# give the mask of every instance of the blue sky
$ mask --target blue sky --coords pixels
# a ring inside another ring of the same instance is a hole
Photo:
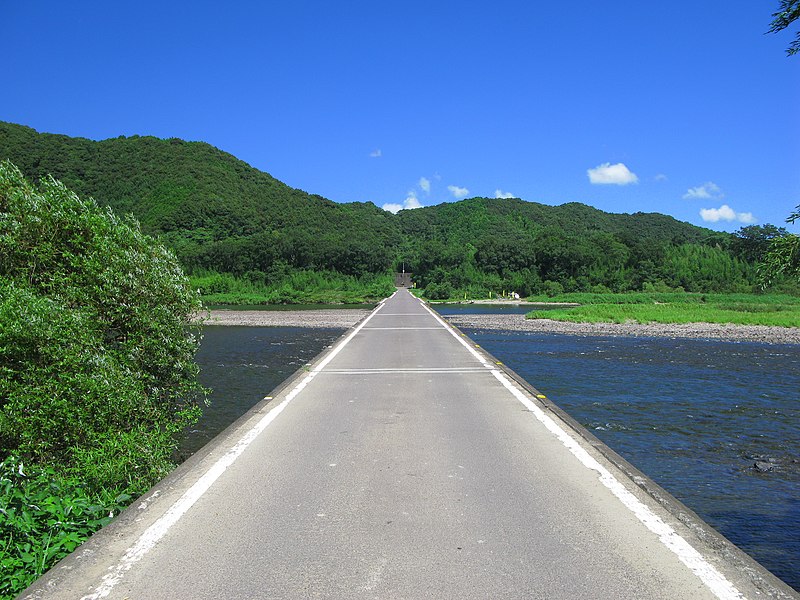
[[[785,57],[795,30],[765,36],[778,1],[734,2],[718,0],[658,2],[578,0],[568,3],[495,0],[491,3],[420,1],[162,2],[0,2],[0,54],[3,58],[0,118],[42,131],[97,139],[136,134],[206,141],[291,185],[339,201],[370,201],[388,208],[436,204],[464,197],[510,195],[548,204],[580,201],[610,212],[662,212],[692,223],[730,232],[748,223],[780,223],[800,200],[800,57]]]

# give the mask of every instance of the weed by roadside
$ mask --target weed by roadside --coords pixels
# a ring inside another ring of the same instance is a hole
[[[5,600],[14,598],[55,563],[70,553],[94,532],[104,526],[130,502],[131,496],[107,490],[100,495],[90,494],[77,479],[58,475],[54,470],[26,464],[16,457],[7,457],[0,465],[0,573],[0,599]]]

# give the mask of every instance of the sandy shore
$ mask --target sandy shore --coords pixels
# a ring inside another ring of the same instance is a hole
[[[539,333],[555,333],[585,336],[618,336],[715,339],[729,341],[748,341],[787,344],[800,344],[800,328],[711,324],[707,323],[681,324],[618,324],[606,323],[588,324],[561,322],[544,319],[529,320],[520,314],[460,314],[445,316],[447,320],[459,327],[486,330],[497,330]],[[211,310],[205,323],[209,325],[244,326],[280,326],[347,329],[371,312],[364,309],[323,309],[319,310],[295,310],[267,311],[249,310]]]
[[[489,330],[519,331],[539,333],[557,333],[586,336],[621,336],[714,339],[729,341],[747,341],[788,344],[800,344],[800,328],[712,324],[706,323],[678,324],[648,324],[578,323],[562,322],[544,319],[530,320],[521,315],[507,314],[493,315],[463,314],[461,315],[447,315],[447,320],[459,327]]]
[[[277,311],[255,310],[211,310],[204,324],[208,325],[245,326],[279,326],[325,328],[341,328],[345,329],[351,327],[371,311],[363,309],[323,309],[319,310],[281,310]]]

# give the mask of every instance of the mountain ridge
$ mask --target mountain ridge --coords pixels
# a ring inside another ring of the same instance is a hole
[[[0,159],[9,159],[34,181],[51,174],[80,195],[90,196],[118,212],[134,214],[145,232],[158,236],[173,249],[188,271],[209,270],[241,276],[296,269],[331,270],[351,277],[386,272],[403,261],[412,266],[421,284],[437,283],[452,288],[509,286],[533,291],[545,281],[557,282],[566,289],[586,289],[597,285],[615,289],[639,289],[646,282],[699,289],[715,278],[707,273],[699,287],[686,270],[713,270],[710,263],[718,263],[720,272],[735,273],[735,285],[742,286],[751,279],[746,265],[728,252],[732,235],[701,228],[659,213],[609,213],[576,201],[554,206],[518,199],[473,198],[390,214],[369,202],[340,203],[289,186],[272,176],[205,142],[147,136],[121,136],[100,141],[39,132],[26,126],[0,121]],[[715,289],[725,284],[716,277]],[[674,271],[681,262],[682,276]]]

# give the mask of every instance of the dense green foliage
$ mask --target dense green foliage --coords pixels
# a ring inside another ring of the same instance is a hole
[[[252,274],[247,278],[237,278],[229,274],[212,272],[197,273],[190,278],[191,285],[199,290],[207,304],[251,305],[264,304],[330,304],[335,303],[354,304],[375,303],[389,296],[395,290],[393,276],[386,274],[381,275],[365,274],[360,277],[343,275],[335,271],[315,271],[303,270],[289,273],[277,283],[271,284],[259,279],[252,278]]]
[[[647,292],[619,294],[565,294],[552,299],[560,302],[581,304],[576,307],[568,307],[551,310],[537,310],[527,314],[528,318],[548,319],[577,322],[650,323],[727,323],[745,325],[763,325],[793,327],[800,327],[800,297],[785,295],[723,294],[696,294],[668,292]]]
[[[134,214],[146,232],[157,236],[174,251],[188,272],[205,281],[216,272],[218,288],[207,300],[253,303],[311,301],[303,295],[313,288],[296,285],[313,271],[325,273],[323,301],[348,302],[355,296],[369,298],[375,282],[404,263],[430,299],[484,297],[507,290],[521,295],[585,291],[640,291],[647,286],[703,292],[749,292],[757,282],[754,264],[763,259],[772,239],[785,237],[786,231],[769,225],[745,227],[735,235],[707,230],[658,214],[609,214],[576,202],[554,207],[520,200],[476,198],[390,214],[369,203],[338,204],[289,187],[208,144],[142,137],[119,138],[99,141],[40,133],[26,127],[0,122],[0,158],[9,157],[32,179],[52,174],[118,212]],[[781,275],[772,281],[790,291],[793,284]]]
[[[761,254],[758,267],[762,282],[762,286],[767,287],[773,284],[777,280],[788,280],[797,282],[800,278],[800,236],[783,232],[783,235],[774,236],[769,239],[765,251]],[[793,223],[800,219],[800,204],[785,221]]]
[[[9,162],[0,162],[0,460],[13,455],[26,464],[49,466],[54,480],[35,479],[25,484],[26,494],[39,495],[38,483],[63,487],[80,478],[86,498],[140,494],[171,470],[177,433],[197,418],[202,390],[196,382],[197,367],[193,359],[199,342],[191,332],[191,319],[201,305],[173,254],[151,238],[141,233],[135,220],[121,220],[91,200],[83,200],[50,177],[34,188]],[[27,559],[13,553],[31,544],[24,554],[58,558],[35,545],[44,541],[25,538],[40,530],[19,529],[0,562]],[[0,493],[0,506],[13,504],[20,490],[6,482]],[[27,517],[13,522],[28,527]]]
[[[457,203],[400,212],[399,216],[404,236],[414,241],[402,252],[430,298],[485,298],[489,292],[514,291],[523,296],[544,293],[553,295],[564,292],[641,290],[648,284],[695,291],[750,291],[754,282],[754,271],[751,263],[732,249],[733,236],[699,228],[663,215],[638,213],[631,215],[611,214],[577,203],[552,207],[522,200],[474,198]]]
[[[392,263],[399,240],[398,230],[384,211],[369,203],[338,204],[290,187],[226,153],[204,143],[148,137],[122,137],[98,142],[59,135],[39,134],[31,128],[0,122],[0,159],[9,158],[33,181],[52,175],[82,196],[88,196],[122,214],[133,213],[146,233],[159,235],[189,271],[203,268],[242,277],[264,279],[269,284],[279,284],[287,271],[331,269],[346,275],[386,272]]]
[[[13,599],[53,564],[71,552],[94,532],[109,522],[131,499],[130,495],[110,492],[90,492],[80,478],[61,475],[53,469],[28,464],[14,457],[8,457],[0,463],[0,568],[0,600]]]

